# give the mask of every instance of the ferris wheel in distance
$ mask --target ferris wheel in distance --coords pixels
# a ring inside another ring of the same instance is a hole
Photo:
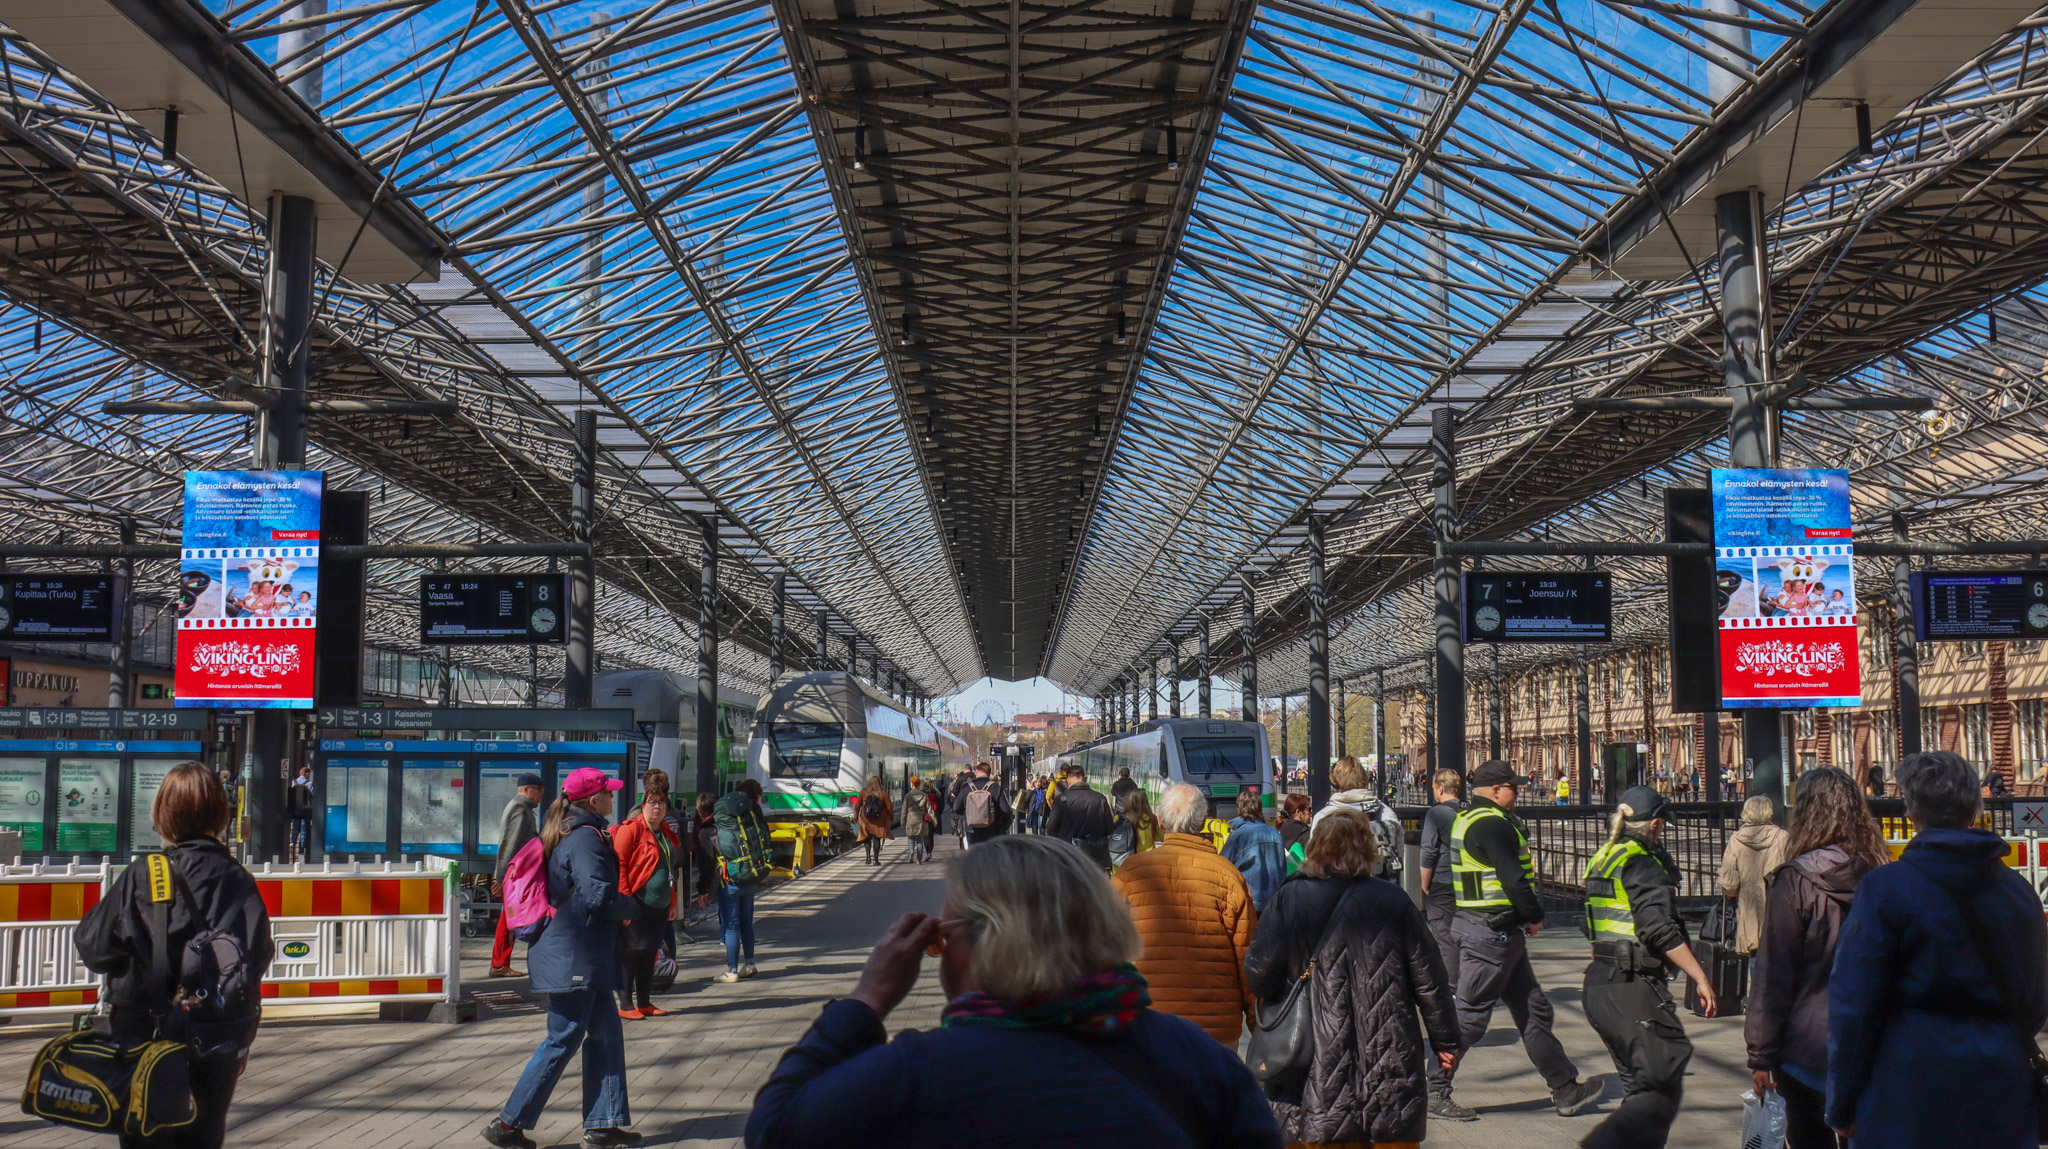
[[[1010,716],[1005,705],[1001,701],[994,699],[985,699],[975,705],[971,713],[972,724],[979,726],[985,725],[996,726],[1009,725]]]

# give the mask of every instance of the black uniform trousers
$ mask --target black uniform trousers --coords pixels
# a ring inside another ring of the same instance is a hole
[[[1581,1144],[1584,1149],[1663,1149],[1681,1105],[1684,1073],[1694,1049],[1678,1018],[1676,1006],[1661,974],[1633,975],[1621,972],[1611,961],[1596,958],[1586,970],[1583,1003],[1587,1019],[1606,1044],[1626,1091],[1621,1104]]]

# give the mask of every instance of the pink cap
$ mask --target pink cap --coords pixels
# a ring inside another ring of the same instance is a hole
[[[562,783],[562,796],[571,801],[578,801],[592,796],[603,791],[617,791],[623,789],[624,781],[609,776],[595,767],[580,767],[570,772]]]

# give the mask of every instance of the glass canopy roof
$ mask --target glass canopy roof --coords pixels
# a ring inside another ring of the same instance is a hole
[[[1071,556],[1043,585],[1002,589],[1055,603],[1043,672],[1076,693],[1101,692],[1140,658],[1189,645],[1202,617],[1234,629],[1239,575],[1258,575],[1268,694],[1299,688],[1301,647],[1290,639],[1305,515],[1327,516],[1339,581],[1338,672],[1399,665],[1422,650],[1415,540],[1428,485],[1419,455],[1435,405],[1463,411],[1460,464],[1472,537],[1654,537],[1657,485],[1695,481],[1716,452],[1711,418],[1614,428],[1570,409],[1573,396],[1714,389],[1721,341],[1705,279],[1627,280],[1585,254],[1589,237],[1772,79],[1795,70],[1836,9],[1761,0],[1352,4],[1267,0],[1247,19],[1213,137],[1184,141],[1194,192],[1155,311],[1135,318],[1136,359]],[[322,465],[381,493],[372,514],[377,539],[509,539],[556,529],[506,505],[506,492],[564,482],[572,411],[599,410],[606,521],[605,659],[688,671],[694,662],[695,515],[718,519],[725,594],[744,627],[733,668],[746,682],[766,673],[760,640],[772,580],[786,576],[797,608],[787,648],[804,663],[822,625],[937,696],[985,672],[960,559],[925,458],[930,430],[912,425],[879,304],[858,273],[830,168],[849,159],[813,126],[772,5],[726,0],[472,4],[453,0],[207,2],[223,33],[261,61],[447,243],[439,280],[389,288],[352,281],[346,261],[322,271],[321,329],[405,393],[464,405],[445,432],[479,460],[458,475],[425,469],[427,427],[315,430]],[[1905,217],[1945,189],[2029,174],[1971,168],[2043,113],[2020,79],[2041,51],[2026,22],[1915,105],[1880,109],[1873,149],[1769,196],[1782,352],[1817,386],[1936,392],[1951,423],[1938,438],[1912,417],[1787,416],[1786,461],[1847,466],[1929,532],[2020,531],[2020,493],[2039,489],[2040,406],[2043,265],[2033,255],[1984,271],[1963,292],[1912,294],[1916,270],[1869,249],[1866,225]],[[18,34],[9,34],[3,116],[52,168],[74,170],[188,257],[187,306],[213,290],[218,372],[143,345],[116,324],[46,307],[24,286],[0,320],[0,527],[11,539],[106,538],[126,514],[152,539],[174,535],[177,471],[245,459],[248,427],[236,418],[101,415],[110,398],[216,398],[242,372],[255,318],[233,304],[262,263],[258,217],[233,171],[194,172],[161,159],[157,112],[113,107]],[[1651,636],[1662,572],[1644,562],[1625,570],[1625,635]],[[409,564],[379,564],[377,633],[403,645]],[[1926,221],[1924,242],[1960,260],[1965,218]],[[1840,336],[1881,304],[1893,315],[1860,341]],[[1996,298],[2002,341],[1972,340]],[[1055,6],[1023,3],[1016,19],[1050,18]],[[82,209],[48,226],[84,228]]]

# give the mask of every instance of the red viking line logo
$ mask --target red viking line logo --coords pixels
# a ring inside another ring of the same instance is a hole
[[[1735,664],[1739,670],[1762,677],[1789,675],[1803,678],[1832,675],[1846,666],[1847,656],[1841,641],[1815,641],[1797,642],[1777,639],[1738,643],[1735,653]]]
[[[270,645],[231,640],[217,643],[203,643],[195,645],[190,654],[190,665],[197,669],[261,678],[290,676],[301,668],[301,654],[297,646],[290,644]]]

